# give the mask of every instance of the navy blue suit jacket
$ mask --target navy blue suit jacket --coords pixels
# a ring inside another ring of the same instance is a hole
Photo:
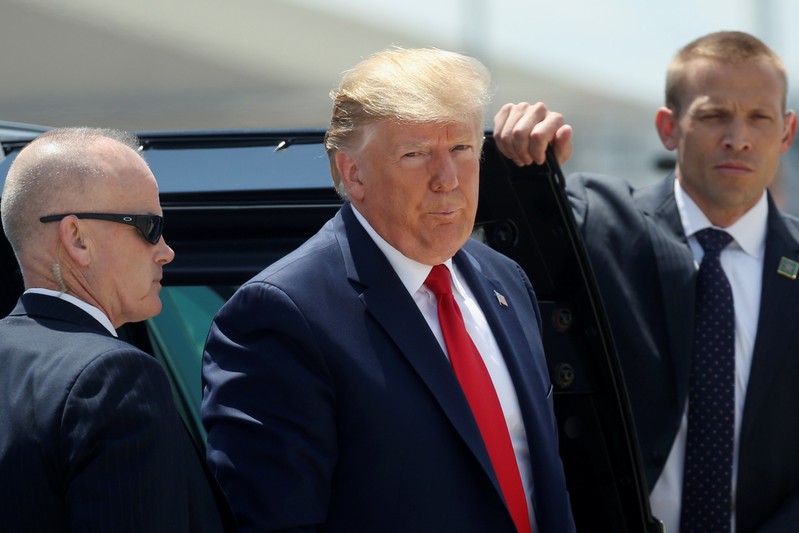
[[[650,489],[654,487],[674,441],[687,400],[692,341],[696,268],[679,216],[673,190],[673,175],[651,186],[635,190],[623,180],[606,176],[578,175],[568,177],[567,190],[583,235],[611,324],[631,402]],[[737,533],[795,531],[799,522],[799,425],[794,417],[799,411],[799,315],[794,312],[799,304],[799,282],[777,273],[781,257],[799,262],[799,220],[779,212],[769,195],[769,211],[758,327],[742,422],[736,504]]]
[[[202,461],[176,411],[165,374],[156,359],[114,337],[87,313],[70,303],[51,296],[26,293],[9,316],[0,322],[0,530],[12,532],[167,532],[222,531],[221,521]]]
[[[204,392],[202,415],[208,434],[208,459],[237,516],[242,531],[413,532],[501,533],[515,531],[478,429],[452,369],[421,313],[387,260],[355,218],[351,206],[347,205],[308,242],[242,286],[215,318],[207,343],[203,366]],[[574,530],[558,449],[549,378],[542,349],[537,303],[527,278],[516,264],[479,243],[470,242],[453,258],[481,306],[505,357],[520,403],[529,444],[535,489],[533,507],[541,533],[562,533]],[[507,297],[508,306],[499,305],[494,290]]]

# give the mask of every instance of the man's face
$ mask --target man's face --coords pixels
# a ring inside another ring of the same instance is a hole
[[[783,113],[784,88],[775,68],[765,61],[727,64],[705,59],[690,62],[680,93],[680,114],[675,116],[670,110],[661,109],[658,115],[658,129],[665,146],[677,150],[678,161],[676,175],[685,190],[714,224],[727,227],[753,206],[778,174],[780,156],[789,149],[795,132],[796,118],[793,113]]]
[[[382,121],[366,127],[362,147],[357,151],[337,154],[337,162],[351,201],[381,237],[406,256],[424,264],[436,265],[452,257],[468,239],[473,229],[478,197],[481,132],[474,123],[442,124],[433,123],[405,124]]]
[[[92,289],[92,295],[116,328],[127,322],[138,322],[156,315],[161,311],[160,291],[163,266],[173,260],[175,254],[162,237],[155,246],[147,242],[135,227],[113,222],[81,219],[80,224],[89,226],[90,236],[94,245],[93,260],[86,275]],[[93,210],[99,212],[127,214],[162,214],[156,180],[147,166],[135,152],[118,144],[109,163],[116,178],[94,196]]]

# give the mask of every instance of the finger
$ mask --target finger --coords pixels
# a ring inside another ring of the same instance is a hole
[[[535,104],[528,104],[515,110],[520,114],[516,120],[511,133],[512,141],[517,161],[524,165],[528,165],[534,162],[540,163],[540,156],[544,154],[545,145],[541,148],[540,144],[542,136],[546,136],[548,125],[547,118],[549,111],[543,103],[539,102]]]
[[[495,127],[494,136],[501,152],[520,166],[528,165],[534,162],[530,149],[530,135],[538,123],[546,117],[547,111],[546,107],[543,103],[530,104],[526,102],[515,104],[505,104],[495,118]]]
[[[573,153],[573,131],[571,125],[566,124],[557,130],[554,142],[553,143],[553,149],[559,164],[563,164],[569,160]]]
[[[536,122],[532,128],[528,136],[527,150],[531,158],[538,164],[543,164],[546,160],[546,150],[548,146],[556,141],[558,132],[565,124],[564,117],[559,113],[547,111],[545,116]],[[568,144],[570,137],[565,139],[566,143]],[[556,145],[552,148],[558,148]]]
[[[530,104],[524,102],[517,104],[504,104],[494,118],[494,138],[498,148],[503,155],[512,160],[518,165],[529,164],[530,161],[525,161],[523,157],[525,153],[525,148],[522,142],[521,146],[517,139],[514,139],[514,133],[520,120],[522,120]]]

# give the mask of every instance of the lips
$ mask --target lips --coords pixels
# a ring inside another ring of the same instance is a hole
[[[446,205],[442,206],[438,206],[433,208],[428,208],[427,212],[434,215],[451,215],[459,212],[464,209],[464,205]]]
[[[715,168],[722,171],[733,172],[737,173],[750,172],[753,170],[750,166],[744,163],[736,161],[729,161],[716,165]]]

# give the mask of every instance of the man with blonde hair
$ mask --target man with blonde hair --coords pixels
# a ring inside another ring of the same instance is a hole
[[[476,215],[484,107],[488,99],[489,73],[476,59],[435,49],[391,49],[368,58],[346,73],[333,95],[334,109],[326,143],[336,188],[347,201],[336,216],[302,246],[243,285],[215,317],[204,352],[202,416],[208,435],[208,458],[233,507],[242,532],[259,531],[530,533],[562,533],[574,530],[558,447],[550,384],[541,342],[539,309],[531,285],[518,265],[470,238]]]
[[[162,237],[163,221],[156,180],[137,150],[138,140],[124,132],[90,128],[63,128],[44,133],[21,151],[8,172],[0,205],[4,230],[21,267],[25,290],[11,314],[0,322],[0,528],[5,531],[66,532],[108,531],[137,533],[223,531],[223,523],[217,505],[226,506],[220,491],[215,501],[213,483],[176,410],[165,373],[154,358],[118,338],[116,328],[154,316],[162,309],[159,295],[163,268],[175,255]]]

